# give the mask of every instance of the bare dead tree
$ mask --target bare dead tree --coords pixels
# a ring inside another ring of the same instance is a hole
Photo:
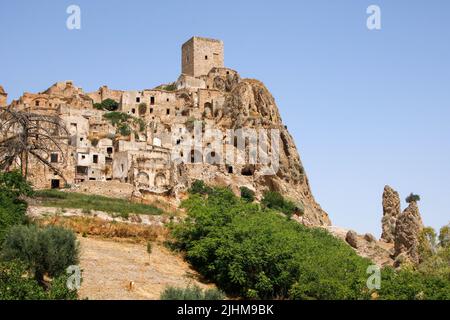
[[[67,162],[66,151],[69,133],[60,116],[39,114],[22,111],[14,110],[10,108],[0,108],[0,170],[7,170],[15,164],[19,165],[21,169],[22,174],[26,179],[28,171],[30,155],[49,168],[67,183],[67,181],[60,169],[49,160],[51,153],[57,152],[61,154],[61,158],[63,163]]]

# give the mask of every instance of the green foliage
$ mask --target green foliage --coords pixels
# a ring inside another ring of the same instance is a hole
[[[401,269],[397,271],[389,267],[387,267],[381,270],[381,289],[377,291],[379,299],[390,300],[423,300],[427,299],[432,300],[446,300],[450,299],[450,284],[449,279],[431,274],[425,274],[409,269]]]
[[[242,187],[240,187],[240,192],[241,198],[247,201],[248,202],[253,202],[255,198],[255,194],[254,191],[253,191],[248,188],[244,186]]]
[[[94,103],[93,106],[95,109],[100,110],[104,110],[103,107],[104,106],[100,103]]]
[[[167,85],[162,85],[156,88],[159,89],[167,91],[175,91],[176,89],[176,83],[174,82],[175,83],[171,83]]]
[[[187,191],[191,194],[199,194],[204,195],[208,194],[212,192],[212,188],[211,188],[204,183],[204,181],[200,180],[195,180],[192,184],[190,189]]]
[[[10,172],[0,172],[0,245],[3,240],[6,232],[12,226],[24,223],[27,220],[25,215],[27,207],[27,203],[21,198],[24,196],[28,196],[32,195],[33,191],[31,187],[17,170]]]
[[[111,122],[112,125],[117,126],[123,123],[128,121],[132,117],[126,113],[120,112],[109,112],[105,114],[104,113],[103,117]]]
[[[77,264],[78,260],[78,245],[75,234],[71,231],[60,227],[54,227],[40,228],[33,226],[15,226],[11,228],[5,238],[1,253],[1,257],[3,261],[7,261],[20,260],[35,276],[36,280],[41,281],[46,273],[49,277],[56,277],[62,275],[68,266]]]
[[[416,202],[420,201],[420,196],[416,194],[412,193],[405,199],[407,203]]]
[[[289,217],[296,213],[303,214],[303,205],[297,205],[293,202],[284,198],[280,193],[273,191],[266,191],[263,196],[263,198],[261,202],[263,206],[274,210],[279,211],[285,214]]]
[[[433,228],[429,227],[425,227],[427,228],[423,228],[423,229],[419,235],[419,252],[420,258],[422,261],[427,259],[433,255],[436,252],[437,248],[437,242],[436,238],[437,236]]]
[[[140,118],[134,118],[133,120],[135,125],[138,127],[139,132],[143,132],[145,130],[146,126],[144,120]]]
[[[117,132],[121,135],[124,136],[128,136],[130,135],[132,131],[130,127],[127,123],[123,123],[119,125],[118,128]]]
[[[186,288],[179,288],[170,286],[165,288],[160,297],[161,300],[224,300],[225,296],[222,292],[216,289],[209,289],[203,290],[195,285],[194,286],[190,286]]]
[[[66,285],[67,276],[63,275],[53,280],[47,292],[33,277],[31,277],[25,265],[18,261],[13,261],[11,262],[0,262],[0,300],[39,300],[43,299],[48,300],[72,300],[77,299],[77,295],[76,291],[70,291]]]
[[[164,213],[161,209],[147,204],[135,203],[122,199],[105,197],[96,195],[91,195],[69,192],[64,192],[52,189],[53,190],[48,190],[36,191],[36,196],[41,202],[43,206],[62,208],[79,208],[89,212],[95,210],[118,214],[126,218],[131,213],[137,214],[158,215]]]
[[[103,109],[109,111],[116,111],[118,109],[119,105],[115,100],[110,99],[106,99],[101,102],[102,108]]]
[[[356,255],[350,247],[321,229],[309,229],[293,221],[289,221],[270,209],[261,209],[259,205],[246,202],[236,197],[228,188],[213,188],[207,198],[200,194],[193,194],[182,204],[187,211],[189,217],[181,224],[173,227],[173,233],[179,248],[186,251],[186,257],[201,274],[214,281],[227,292],[251,298],[292,298],[313,299],[328,298],[357,299],[363,295],[366,278],[366,271],[369,261]],[[323,288],[328,288],[326,293]]]

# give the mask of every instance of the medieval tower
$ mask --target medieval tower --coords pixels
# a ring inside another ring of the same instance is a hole
[[[189,76],[196,77],[207,75],[210,70],[215,67],[219,68],[223,68],[224,64],[224,49],[222,41],[213,39],[198,37],[193,37],[182,45],[182,73]]]

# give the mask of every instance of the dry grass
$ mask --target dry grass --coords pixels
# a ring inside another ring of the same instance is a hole
[[[167,239],[169,231],[163,226],[150,226],[135,224],[102,220],[102,219],[90,217],[60,217],[56,216],[38,220],[39,224],[44,226],[49,225],[55,225],[64,227],[70,229],[83,236],[92,236],[109,239],[119,239],[137,243],[141,242],[156,241],[156,240],[163,241]]]

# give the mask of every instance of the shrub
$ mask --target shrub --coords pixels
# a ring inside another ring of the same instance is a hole
[[[47,291],[32,277],[31,278],[25,265],[18,261],[13,261],[11,262],[0,262],[0,300],[38,300],[42,299],[51,300],[72,300],[77,299],[77,292],[69,290],[66,285],[67,276],[63,275],[57,278],[53,279]]]
[[[293,215],[293,214],[297,212],[303,215],[303,206],[297,205],[293,202],[284,198],[280,193],[273,191],[266,191],[263,196],[263,198],[261,202],[263,206],[275,210],[279,211],[285,214],[289,217]]]
[[[200,194],[204,195],[208,194],[212,192],[212,189],[203,182],[205,181],[199,180],[195,180],[192,184],[190,189],[188,191],[189,193],[194,194]]]
[[[186,288],[179,288],[170,286],[165,288],[163,292],[161,293],[160,298],[162,300],[224,300],[225,296],[222,292],[216,289],[209,289],[203,290],[195,285],[194,286],[190,286]]]
[[[131,129],[129,125],[125,123],[121,124],[118,128],[118,133],[123,136],[129,136],[131,133]]]
[[[109,99],[104,99],[101,104],[103,109],[105,110],[112,111],[116,111],[118,109],[119,105],[115,100]]]
[[[411,193],[406,199],[405,199],[407,203],[416,202],[420,201],[420,196],[416,194]]]
[[[63,274],[68,266],[78,263],[78,244],[75,236],[72,231],[58,227],[49,227],[40,229],[35,226],[16,226],[11,228],[5,238],[1,254],[2,260],[7,261],[20,260],[34,275],[38,281],[42,281],[44,275],[46,274],[51,277],[56,277]]]
[[[442,247],[446,248],[450,247],[450,225],[445,225],[447,226],[443,226],[440,230],[439,237],[439,245]]]
[[[144,102],[143,102],[139,104],[138,109],[139,115],[145,115],[147,111],[147,104]]]
[[[307,228],[293,221],[289,221],[270,209],[261,209],[259,205],[246,202],[236,197],[228,188],[214,188],[207,197],[193,193],[183,204],[189,216],[180,224],[173,227],[173,235],[176,239],[178,248],[186,251],[186,257],[197,270],[207,278],[215,282],[227,292],[251,298],[287,298],[318,299],[326,297],[340,299],[354,299],[362,297],[365,291],[366,269],[370,262],[356,255],[352,249],[342,241],[335,238],[324,230]],[[339,294],[333,295],[333,290],[339,290]]]
[[[253,191],[248,188],[244,186],[240,188],[240,190],[241,198],[247,201],[248,202],[253,202],[255,198],[255,194],[254,191]]]

